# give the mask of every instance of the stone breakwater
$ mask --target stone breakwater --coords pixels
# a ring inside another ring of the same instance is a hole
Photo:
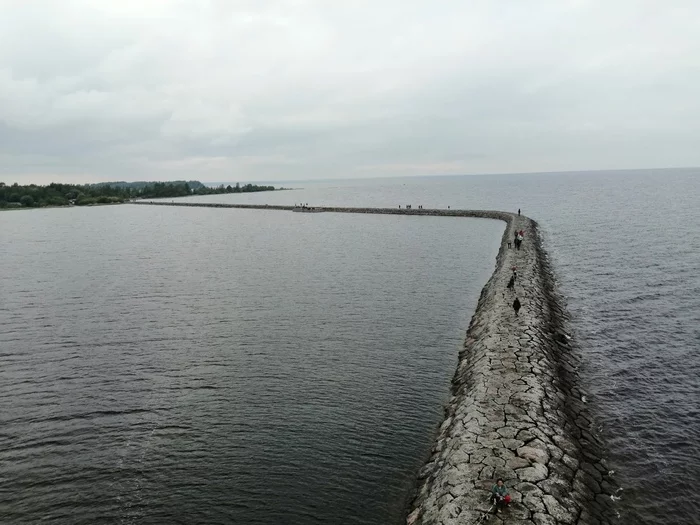
[[[450,217],[465,217],[499,219],[508,222],[512,215],[506,212],[486,210],[459,210],[427,209],[383,208],[330,207],[314,207],[313,209],[326,212],[341,213],[352,213],[394,215],[443,216]],[[295,210],[295,206],[275,205],[224,204],[220,203],[200,203],[153,201],[142,200],[130,202],[132,204],[166,206],[247,209],[287,211]]]
[[[614,495],[619,491],[603,458],[603,450],[586,407],[577,372],[579,361],[566,327],[568,316],[558,293],[536,222],[526,217],[500,211],[322,207],[326,212],[389,214],[491,218],[506,221],[506,226],[493,275],[483,289],[476,310],[469,327],[453,381],[451,397],[429,458],[419,473],[414,497],[407,512],[406,525],[448,525],[486,523],[510,525],[605,524],[617,522]],[[490,489],[497,478],[503,478],[512,498],[511,505],[500,514],[487,516]],[[293,210],[291,206],[241,205],[193,203],[171,203],[159,201],[156,205],[281,210]],[[525,230],[525,239],[520,250],[507,247],[518,230]],[[518,273],[514,290],[506,289],[514,266]],[[516,316],[511,304],[517,296],[523,307]]]
[[[469,328],[453,381],[452,396],[429,459],[419,473],[418,486],[407,520],[408,525],[490,523],[519,525],[590,524],[612,523],[616,521],[614,497],[618,489],[607,466],[580,388],[577,372],[579,361],[566,330],[567,315],[555,284],[536,222],[513,214],[508,221],[494,274],[484,288]],[[503,478],[512,498],[512,504],[500,514],[485,516],[491,487],[497,478]],[[517,230],[525,230],[525,239],[520,250],[506,247]],[[518,268],[514,291],[506,288],[513,266]],[[511,306],[516,296],[523,306],[517,315]]]

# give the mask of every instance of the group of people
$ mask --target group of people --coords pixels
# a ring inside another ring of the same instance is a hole
[[[515,232],[514,237],[514,243],[516,250],[520,250],[521,245],[524,238],[524,230],[520,230]]]
[[[412,205],[405,205],[405,209],[412,209]],[[423,206],[419,204],[418,209],[423,209]],[[401,205],[399,205],[398,208],[401,209]]]
[[[493,486],[491,492],[489,500],[495,513],[501,513],[504,508],[510,504],[511,498],[502,478],[499,478]],[[518,277],[517,266],[512,266],[512,274],[507,285],[507,289],[513,290]],[[519,250],[524,236],[524,230],[514,232],[515,247]],[[521,303],[516,295],[512,305],[516,315],[517,315],[521,307]],[[520,215],[520,208],[517,213]]]
[[[515,283],[517,279],[517,267],[513,265],[512,270],[512,274],[509,280],[507,285],[507,289],[514,290]],[[521,307],[521,303],[516,295],[512,305],[516,315],[517,315]]]

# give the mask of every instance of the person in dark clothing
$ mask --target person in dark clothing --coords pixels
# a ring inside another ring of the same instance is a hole
[[[518,298],[516,297],[513,303],[513,308],[515,312],[516,315],[518,315],[518,313],[521,307],[521,304]]]
[[[519,208],[518,210],[518,214],[520,217],[521,213],[521,211]]]
[[[515,278],[516,277],[512,276],[511,277],[507,285],[507,289],[512,289],[514,288]]]

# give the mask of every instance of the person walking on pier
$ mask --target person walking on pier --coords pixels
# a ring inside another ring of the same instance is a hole
[[[521,214],[521,211],[519,207],[518,212],[518,216],[522,215]]]
[[[518,298],[516,297],[513,303],[513,308],[515,312],[516,316],[517,316],[521,307],[521,304]]]
[[[515,281],[515,277],[513,276],[512,275],[507,285],[507,289],[511,289],[511,291],[514,287]]]
[[[492,487],[490,500],[496,507],[495,513],[501,513],[503,508],[510,502],[510,497],[508,493],[508,490],[504,484],[503,479],[499,478],[494,486]]]

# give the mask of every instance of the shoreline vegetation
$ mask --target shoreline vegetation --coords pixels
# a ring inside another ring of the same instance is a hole
[[[197,181],[149,182],[125,182],[121,181],[80,185],[53,183],[44,186],[32,184],[28,185],[20,185],[16,183],[10,185],[0,182],[0,209],[13,209],[116,204],[142,199],[181,197],[185,196],[272,191],[285,189],[272,186],[237,183],[233,185],[210,187]]]

